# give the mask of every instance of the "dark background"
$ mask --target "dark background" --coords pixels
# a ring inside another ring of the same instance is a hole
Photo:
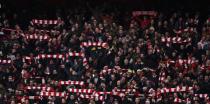
[[[14,9],[24,9],[22,8],[29,9],[34,9],[38,8],[41,10],[54,9],[59,7],[66,8],[77,8],[82,7],[87,3],[88,3],[94,6],[95,5],[102,5],[105,3],[110,6],[117,6],[122,8],[123,9],[133,9],[131,10],[140,9],[144,9],[148,10],[152,9],[164,11],[173,10],[196,10],[200,10],[205,11],[209,10],[210,6],[210,0],[1,0],[2,4],[3,4]]]
[[[72,11],[77,10],[77,12],[81,12],[80,8],[87,11],[86,12],[85,16],[91,15],[97,11],[99,9],[103,8],[103,10],[102,11],[98,11],[99,13],[103,12],[108,13],[116,13],[116,11],[120,13],[119,18],[123,18],[123,16],[131,15],[132,11],[137,10],[153,10],[158,11],[165,14],[169,14],[175,12],[179,12],[186,13],[184,12],[193,13],[198,13],[200,14],[200,18],[204,18],[201,20],[206,20],[206,18],[210,17],[210,0],[0,0],[2,6],[0,14],[1,13],[7,12],[6,13],[11,15],[11,16],[15,13],[16,13],[23,19],[20,21],[26,21],[22,23],[28,23],[31,19],[36,18],[48,18],[55,19],[56,17],[56,11],[60,10],[61,15],[65,14],[63,15],[69,14],[65,11]],[[61,12],[65,12],[66,13],[61,14],[63,13]]]
[[[131,12],[135,10],[153,10],[162,12],[166,14],[169,13],[169,14],[173,12],[192,12],[194,13],[199,12],[201,17],[205,18],[209,17],[210,13],[210,0],[0,0],[0,1],[2,5],[1,11],[9,13],[11,12],[11,14],[14,13],[23,14],[22,17],[29,20],[35,17],[43,16],[43,14],[50,18],[55,18],[56,16],[56,11],[60,10],[65,12],[68,10],[72,11],[73,10],[77,9],[82,8],[88,11],[91,11],[90,8],[93,10],[97,10],[99,8],[104,8],[103,12],[109,13],[111,12],[116,13],[113,11],[118,11],[123,15],[131,15]],[[24,11],[28,12],[24,14]],[[92,11],[92,13],[94,12],[96,11]]]

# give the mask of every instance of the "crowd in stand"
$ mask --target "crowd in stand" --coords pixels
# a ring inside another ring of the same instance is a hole
[[[35,18],[27,23],[29,25],[23,27],[22,18],[18,18],[21,14],[8,15],[7,12],[1,14],[0,23],[1,30],[0,53],[0,103],[5,104],[9,103],[14,104],[20,103],[25,104],[84,104],[88,103],[93,104],[169,104],[177,103],[192,104],[205,104],[210,103],[209,95],[210,87],[210,20],[201,20],[199,13],[183,13],[175,12],[169,15],[159,12],[155,15],[146,12],[132,17],[131,12],[129,16],[121,17],[125,21],[123,24],[119,22],[117,13],[95,14],[86,18],[84,11],[63,16],[58,12],[57,19],[47,18]]]

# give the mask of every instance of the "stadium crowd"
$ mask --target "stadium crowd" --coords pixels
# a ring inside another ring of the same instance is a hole
[[[123,17],[119,17],[118,13],[98,13],[87,17],[85,9],[77,11],[69,11],[63,16],[60,10],[56,12],[56,19],[49,18],[45,15],[41,18],[35,18],[27,23],[23,22],[22,14],[10,14],[6,12],[1,14],[0,23],[1,30],[0,53],[0,103],[5,104],[9,103],[14,104],[20,103],[25,104],[84,104],[88,103],[93,104],[169,104],[177,103],[190,104],[205,104],[210,103],[209,95],[210,87],[210,20],[201,20],[198,13],[187,13],[175,12],[169,15],[159,12],[139,11],[131,13]],[[122,18],[123,23],[118,21]]]

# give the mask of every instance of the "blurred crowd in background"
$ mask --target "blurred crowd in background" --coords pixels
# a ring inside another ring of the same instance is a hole
[[[94,8],[88,8],[63,10],[58,8],[54,13],[54,17],[44,13],[38,14],[28,13],[31,11],[23,10],[17,13],[8,9],[2,12],[0,19],[0,60],[2,60],[0,64],[0,104],[15,104],[19,103],[28,104],[88,104],[160,104],[171,104],[175,103],[192,104],[205,104],[210,103],[209,95],[210,89],[210,18],[202,18],[199,12],[181,12],[177,11],[168,13],[154,12],[158,15],[143,15],[133,16],[131,12],[120,12],[115,8],[110,12],[103,12],[103,8],[98,7]],[[83,53],[85,56],[73,56],[58,58],[33,58],[41,54],[56,55],[71,53]],[[51,95],[47,96],[40,94],[44,92],[43,87],[48,87],[51,89],[44,91],[53,92],[62,92],[67,96],[57,96]],[[32,19],[49,20],[57,20],[58,24],[40,24],[33,23]],[[106,43],[106,47],[92,45],[88,47],[81,46],[82,42],[93,43]],[[38,36],[47,36],[49,40],[39,39],[30,39],[25,36],[35,34]],[[71,89],[90,89],[96,91],[92,93],[68,91]],[[61,81],[69,81],[83,83],[82,85],[71,83],[66,85],[59,83]],[[99,92],[110,92],[113,94],[98,94],[102,99],[98,98],[94,93]],[[162,90],[165,88],[169,89],[176,88],[177,91],[170,91]],[[41,87],[41,89],[30,89],[27,87]],[[10,62],[3,62],[3,60],[12,60]],[[187,88],[181,91],[177,88]],[[83,65],[86,58],[87,64]],[[30,14],[36,15],[33,18]],[[122,89],[127,91],[117,91]],[[91,97],[85,98],[86,95]]]

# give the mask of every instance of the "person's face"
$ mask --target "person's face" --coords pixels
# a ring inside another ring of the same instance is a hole
[[[53,64],[53,60],[50,60],[50,64]]]
[[[136,53],[140,54],[138,53],[140,53],[140,48],[138,46],[136,49]]]
[[[120,86],[121,82],[119,81],[117,81],[117,85]]]
[[[74,95],[71,95],[70,98],[72,100],[74,100]]]
[[[101,24],[99,24],[99,28],[102,29],[103,29],[103,25]]]
[[[12,76],[9,76],[8,81],[10,82],[14,81],[13,80]]]
[[[126,78],[124,77],[122,77],[121,80],[121,82],[125,82]]]
[[[95,84],[98,83],[98,78],[94,78],[94,82]]]
[[[140,57],[143,58],[144,58],[144,54],[140,54]]]
[[[151,104],[148,98],[145,102],[145,104]]]
[[[135,29],[131,29],[130,33],[134,34],[135,33]]]
[[[111,77],[112,80],[115,80],[115,75],[112,74]]]
[[[116,27],[116,23],[112,23],[112,26],[115,27]]]
[[[62,99],[62,103],[65,104],[66,104],[66,101],[63,97]]]
[[[25,104],[30,104],[28,98],[26,101],[25,99]]]
[[[118,56],[121,56],[122,55],[122,51],[118,51]]]
[[[167,26],[168,22],[166,21],[164,21],[164,26]]]
[[[101,87],[104,88],[106,87],[105,83],[101,83]]]
[[[119,62],[120,58],[119,57],[115,57],[115,63]]]
[[[92,23],[97,24],[97,21],[95,20],[92,21],[94,22]]]
[[[58,73],[57,72],[56,70],[53,70],[53,73],[54,75]]]
[[[180,49],[184,49],[184,45],[182,45],[181,44]]]
[[[148,34],[149,32],[149,30],[147,28],[145,31],[145,34]]]
[[[123,34],[123,30],[120,29],[119,32],[119,34]]]
[[[76,28],[79,28],[79,24],[77,22],[75,25]]]
[[[123,30],[123,27],[121,26],[118,27],[120,28],[118,29]]]
[[[84,24],[84,27],[88,27],[88,23],[86,21]]]
[[[186,77],[186,80],[189,81],[190,81],[190,77]]]
[[[100,32],[99,28],[96,28],[95,31],[96,33],[100,33]]]
[[[136,98],[135,101],[136,104],[140,104],[140,98]]]
[[[197,102],[196,100],[194,104],[199,104],[198,100]]]
[[[152,19],[151,22],[151,24],[154,24],[154,19]]]
[[[160,20],[158,23],[159,28],[161,25],[162,27],[162,22]]]
[[[206,76],[205,75],[204,80],[208,82],[209,78],[210,77]]]
[[[133,28],[134,26],[134,24],[132,22],[130,25],[130,28]]]
[[[170,18],[170,22],[173,23],[173,18]]]
[[[129,48],[128,51],[128,52],[132,52],[133,50],[133,48]]]
[[[15,104],[15,101],[13,100],[12,99],[11,104]]]
[[[153,50],[151,49],[148,50],[148,55],[151,55],[153,52]]]
[[[115,99],[114,104],[118,104],[120,103],[116,100]]]
[[[91,24],[88,24],[88,28],[92,28]]]
[[[124,63],[126,66],[129,62],[129,60],[127,59],[126,60],[125,58]]]
[[[173,51],[172,56],[175,57],[176,55],[175,51],[174,53]]]
[[[179,78],[183,78],[183,74],[181,73],[179,73]]]

